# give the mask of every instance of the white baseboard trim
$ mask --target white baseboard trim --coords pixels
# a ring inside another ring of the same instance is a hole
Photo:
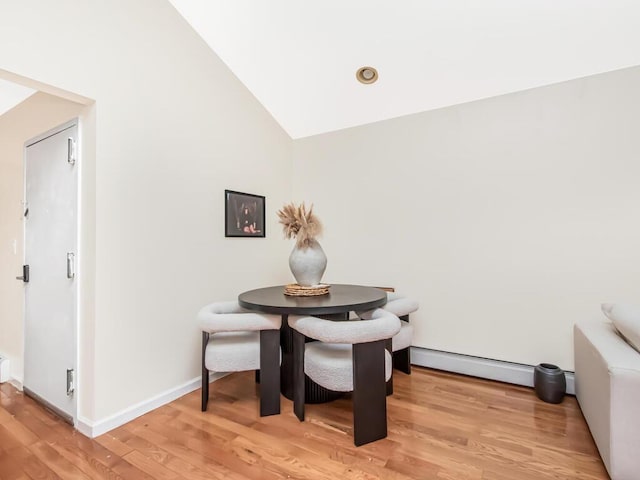
[[[425,367],[477,377],[525,386],[533,387],[533,378],[534,366],[514,363],[434,350],[420,347],[411,347],[411,363],[415,365]],[[574,372],[565,371],[567,385],[566,394],[575,395],[575,381]]]
[[[197,377],[183,384],[168,390],[155,396],[124,409],[117,413],[95,422],[80,416],[77,418],[75,427],[81,433],[90,438],[94,438],[131,421],[140,416],[175,400],[201,387],[201,377]],[[227,375],[227,373],[217,373],[210,372],[209,382],[213,382]]]
[[[9,383],[14,386],[17,390],[22,391],[23,391],[23,383],[22,378],[14,377],[13,376],[9,378]]]
[[[514,363],[434,350],[418,347],[411,347],[411,363],[415,365],[440,370],[509,383],[525,386],[533,387],[533,376],[534,366]],[[76,422],[76,427],[79,432],[90,438],[94,438],[133,420],[140,416],[175,400],[180,397],[200,388],[201,378],[197,377],[187,382],[125,409],[101,420],[94,422],[79,416]],[[567,389],[568,394],[575,395],[575,384],[574,373],[566,371]],[[210,373],[210,383],[227,375],[226,373]],[[9,381],[18,388],[22,390],[22,381],[13,378]]]

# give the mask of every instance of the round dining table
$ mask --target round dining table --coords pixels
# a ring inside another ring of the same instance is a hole
[[[238,301],[241,307],[252,310],[270,314],[278,314],[282,316],[282,325],[280,333],[280,342],[282,354],[282,359],[280,373],[282,394],[289,399],[293,399],[293,336],[292,331],[288,324],[288,315],[310,315],[338,321],[343,320],[348,320],[350,312],[371,310],[383,306],[387,301],[387,295],[384,290],[373,287],[343,284],[332,284],[328,294],[313,296],[297,296],[285,295],[285,285],[261,288],[241,293],[238,297]],[[305,397],[307,403],[320,403],[332,400],[343,394],[329,390],[311,381],[307,376],[305,386]]]

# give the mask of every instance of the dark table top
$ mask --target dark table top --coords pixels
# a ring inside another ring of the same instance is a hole
[[[387,300],[386,292],[377,288],[364,286],[340,284],[333,284],[330,288],[329,294],[317,296],[306,297],[288,296],[284,294],[285,285],[262,288],[245,292],[239,295],[238,300],[241,307],[249,309],[274,314],[324,315],[370,310],[385,305]]]

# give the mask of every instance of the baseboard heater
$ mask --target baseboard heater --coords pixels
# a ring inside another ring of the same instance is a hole
[[[535,366],[466,355],[417,347],[411,347],[411,363],[415,365],[440,370],[509,383],[525,386],[533,387],[533,374]],[[567,383],[566,394],[575,395],[575,385],[574,372],[564,371]]]

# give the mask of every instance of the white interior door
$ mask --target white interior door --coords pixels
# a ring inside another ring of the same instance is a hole
[[[25,343],[24,388],[26,393],[44,403],[72,423],[76,414],[76,404],[73,392],[76,354],[77,283],[75,277],[75,265],[77,261],[77,196],[78,186],[77,165],[75,161],[78,131],[77,122],[61,127],[27,143],[25,155],[25,262],[29,267],[29,279],[25,286]]]

